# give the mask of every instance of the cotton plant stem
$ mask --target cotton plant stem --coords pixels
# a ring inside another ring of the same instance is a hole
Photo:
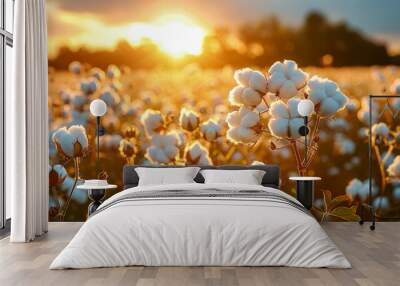
[[[305,174],[304,171],[304,167],[302,164],[301,156],[300,155],[297,144],[296,140],[290,139],[289,140],[291,147],[291,149],[295,156],[296,161],[297,169],[299,175],[302,176]]]
[[[69,196],[62,215],[62,219],[64,222],[65,216],[66,214],[70,204],[74,190],[75,190],[77,183],[79,179],[79,158],[75,158],[74,160],[75,174],[75,178],[74,183]]]
[[[372,148],[375,154],[379,167],[380,174],[381,178],[381,194],[382,196],[385,192],[386,184],[386,177],[385,173],[384,164],[382,160],[379,148],[375,143],[375,140],[373,140]]]
[[[392,145],[390,145],[389,148],[384,157],[382,160],[382,161],[384,165],[388,162],[387,161],[390,157],[391,156],[394,149],[394,146]]]

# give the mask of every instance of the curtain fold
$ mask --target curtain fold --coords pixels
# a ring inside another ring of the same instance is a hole
[[[47,32],[45,0],[22,0],[15,2],[15,26],[14,51],[13,95],[8,99],[6,118],[7,123],[6,132],[6,148],[7,152],[6,161],[6,187],[11,189],[11,200],[12,204],[11,217],[11,231],[10,242],[28,242],[47,231],[48,223],[48,111],[47,103],[48,95],[47,64]]]

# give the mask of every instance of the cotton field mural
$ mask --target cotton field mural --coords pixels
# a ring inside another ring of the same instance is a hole
[[[278,16],[261,16],[234,22],[215,19],[202,2],[192,1],[189,6],[198,8],[193,15],[171,3],[170,7],[148,5],[143,1],[116,1],[115,5],[100,1],[86,1],[85,6],[77,1],[55,0],[48,3],[49,31],[49,72],[50,152],[49,157],[50,199],[49,216],[53,221],[80,221],[86,219],[88,200],[86,192],[76,188],[84,179],[103,178],[121,187],[106,194],[121,191],[122,168],[125,164],[166,165],[277,164],[281,167],[282,190],[295,196],[295,186],[287,178],[292,175],[315,175],[323,178],[317,189],[313,212],[319,220],[359,220],[360,204],[368,201],[368,119],[372,115],[372,151],[374,165],[372,199],[378,218],[400,218],[400,97],[377,100],[370,111],[368,94],[400,95],[400,53],[393,38],[376,40],[370,32],[353,28],[350,22],[330,20],[329,7],[321,7],[322,12],[307,11],[296,25],[286,23],[288,16],[271,4]],[[107,105],[107,113],[100,119],[106,134],[100,137],[100,163],[96,169],[96,122],[89,110],[90,101],[101,98]],[[312,101],[313,109],[309,121],[309,156],[304,156],[304,139],[299,130],[305,121],[298,112],[298,105],[305,99]],[[138,15],[126,15],[124,10],[134,4]],[[221,7],[219,3],[214,9],[227,9],[227,14],[241,7]],[[288,7],[302,1],[283,1]]]

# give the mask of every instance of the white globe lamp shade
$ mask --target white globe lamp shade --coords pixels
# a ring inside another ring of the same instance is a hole
[[[298,113],[302,116],[304,117],[309,116],[314,112],[314,104],[311,100],[307,99],[303,99],[305,100],[301,100],[298,105]]]
[[[90,105],[90,111],[93,116],[99,117],[103,116],[106,112],[107,110],[107,106],[105,102],[103,100],[99,99],[96,99],[92,101]]]

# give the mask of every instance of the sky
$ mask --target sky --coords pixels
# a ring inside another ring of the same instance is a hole
[[[256,21],[264,16],[275,15],[284,23],[295,26],[301,23],[308,12],[315,10],[320,11],[333,21],[345,21],[353,27],[378,40],[387,43],[390,51],[395,52],[400,52],[400,18],[398,14],[400,10],[400,0],[246,0],[112,0],[47,0],[50,44],[49,49],[53,51],[67,39],[72,46],[77,46],[83,42],[90,40],[95,45],[107,46],[113,37],[117,37],[121,27],[127,27],[135,23],[142,23],[151,22],[163,15],[170,14],[177,14],[184,15],[190,19],[191,24],[200,26],[207,30],[217,26],[225,26],[234,27],[242,23],[250,21]]]

